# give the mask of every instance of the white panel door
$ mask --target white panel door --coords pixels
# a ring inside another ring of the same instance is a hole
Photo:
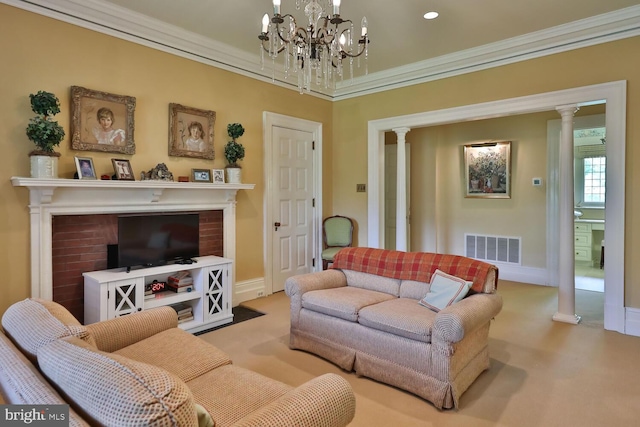
[[[273,292],[284,290],[284,282],[290,276],[312,272],[313,248],[313,168],[312,133],[280,127],[273,127],[274,187],[273,219],[272,230],[274,234],[273,243]]]

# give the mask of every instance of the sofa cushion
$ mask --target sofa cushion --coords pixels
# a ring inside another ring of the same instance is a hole
[[[302,299],[302,307],[307,309],[353,322],[357,321],[359,312],[361,308],[396,298],[390,294],[354,287],[348,286],[339,288],[317,290],[304,293]]]
[[[40,347],[59,338],[69,336],[76,336],[95,346],[95,343],[88,330],[71,315],[66,308],[56,302],[29,298],[11,305],[2,316],[2,326],[5,332],[28,358],[33,362],[37,362],[37,352]]]
[[[170,425],[197,426],[197,416],[192,395],[186,384],[176,377],[160,368],[131,360],[123,356],[102,352],[75,337],[66,337],[44,345],[38,352],[38,360],[44,374],[66,395],[68,400],[76,410],[92,421],[92,424],[122,426],[166,426]]]
[[[229,426],[249,414],[273,402],[293,389],[293,387],[260,374],[234,365],[225,365],[187,383],[194,396],[194,400],[203,406],[211,415],[216,426]],[[252,424],[256,426],[261,424]]]
[[[346,277],[348,286],[351,286],[366,289],[374,291],[387,293],[394,296],[399,296],[400,280],[362,272],[350,270],[342,270]]]
[[[467,294],[472,284],[472,282],[447,274],[437,269],[432,276],[429,291],[418,303],[432,310],[437,312],[464,298]]]
[[[179,328],[171,328],[112,353],[126,357],[130,359],[160,367],[179,377],[183,381],[187,382],[211,370],[223,365],[232,363],[229,356],[214,346],[199,338]]]
[[[399,298],[387,301],[365,307],[360,310],[358,322],[362,325],[367,327],[397,335],[410,339],[427,343],[431,343],[431,335],[436,313],[419,306],[414,299],[404,298]]]
[[[14,345],[5,334],[0,333],[0,391],[5,398],[7,404],[30,405],[63,405],[68,403],[52,387],[33,364]],[[82,420],[74,410],[70,408],[69,415],[69,427],[89,427],[87,423]],[[0,395],[0,403],[4,403],[2,397]]]
[[[423,298],[429,291],[430,287],[430,283],[426,282],[417,281],[411,280],[402,280],[400,286],[400,291],[399,298],[410,298],[415,300],[419,300]]]

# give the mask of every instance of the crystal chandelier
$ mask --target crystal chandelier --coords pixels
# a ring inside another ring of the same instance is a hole
[[[275,61],[282,53],[284,65],[284,78],[288,78],[293,74],[297,75],[299,93],[310,92],[312,83],[326,90],[334,90],[336,79],[344,80],[345,66],[349,68],[349,77],[353,78],[354,60],[360,68],[360,56],[364,58],[366,75],[369,37],[366,17],[362,18],[360,31],[356,33],[353,22],[342,18],[339,11],[341,0],[295,0],[298,11],[305,3],[304,12],[308,20],[307,28],[299,27],[291,14],[281,15],[280,10],[281,0],[273,0],[274,14],[270,19],[267,13],[263,16],[261,33],[258,37],[261,42],[261,65],[264,70],[265,52],[271,58],[275,81]],[[331,7],[333,14],[325,13]]]

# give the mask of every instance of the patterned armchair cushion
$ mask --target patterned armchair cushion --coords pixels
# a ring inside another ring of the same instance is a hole
[[[130,360],[126,357],[100,351],[75,337],[66,337],[42,346],[38,352],[38,361],[43,372],[67,397],[70,404],[88,420],[93,424],[124,427],[133,426],[198,426],[196,409],[191,392],[183,381],[162,369],[143,363]]]
[[[74,318],[64,307],[57,303],[40,299],[33,299],[29,298],[14,304],[7,309],[2,318],[2,326],[5,332],[27,357],[33,362],[37,362],[37,352],[40,347],[59,338],[70,336],[76,336],[92,345],[96,345],[89,331]]]

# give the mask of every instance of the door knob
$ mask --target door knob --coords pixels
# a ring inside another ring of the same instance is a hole
[[[276,232],[278,229],[279,226],[280,228],[281,224],[280,222],[276,222],[274,223],[275,229]]]

